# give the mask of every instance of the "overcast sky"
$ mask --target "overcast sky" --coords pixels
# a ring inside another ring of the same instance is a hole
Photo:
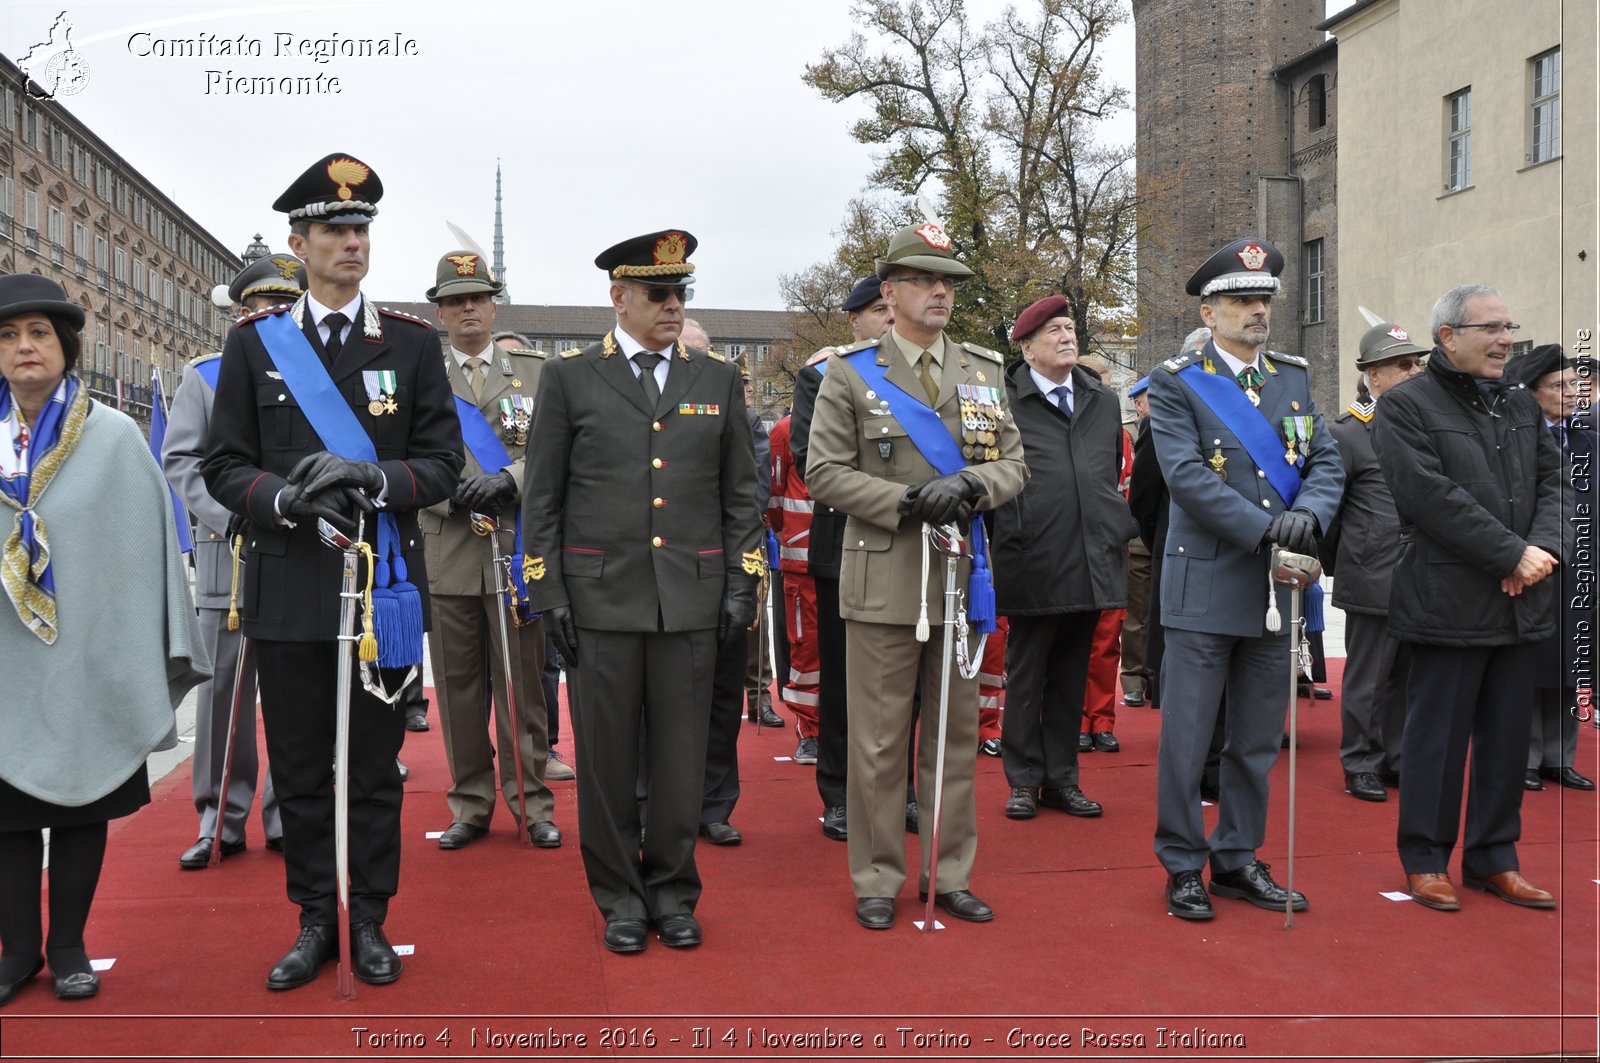
[[[680,4],[626,0],[456,4],[397,2],[327,6],[233,2],[148,4],[58,1],[9,3],[0,18],[0,52],[18,62],[65,8],[90,77],[84,90],[59,101],[236,254],[259,230],[275,250],[286,250],[286,222],[269,205],[304,168],[331,151],[348,152],[371,165],[385,183],[366,290],[384,301],[421,300],[439,256],[454,247],[444,221],[454,221],[492,252],[494,169],[502,162],[507,273],[514,302],[591,305],[604,299],[604,278],[591,264],[596,253],[619,239],[662,228],[685,227],[699,238],[696,303],[711,307],[779,309],[777,278],[830,254],[846,201],[864,190],[873,152],[848,136],[861,105],[827,103],[799,79],[805,65],[846,40],[851,29],[849,0],[779,4],[724,0]],[[400,38],[415,40],[416,56],[314,59],[275,53],[281,34],[302,39]],[[211,70],[247,77],[338,77],[339,94],[266,97],[224,93]],[[156,43],[202,36],[260,41],[261,56],[174,57],[154,54]],[[1107,58],[1109,74],[1133,89],[1132,23],[1120,29]],[[968,8],[976,27],[1002,10],[1002,0],[973,0]],[[1116,124],[1113,139],[1132,140],[1131,114]]]

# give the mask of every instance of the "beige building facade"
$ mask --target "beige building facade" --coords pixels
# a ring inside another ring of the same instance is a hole
[[[1397,322],[1425,343],[1433,304],[1447,289],[1468,282],[1498,286],[1520,328],[1517,348],[1559,341],[1573,354],[1592,354],[1600,288],[1600,218],[1597,214],[1597,6],[1593,0],[1361,0],[1322,23],[1338,40],[1339,115],[1338,192],[1340,379],[1342,401],[1354,398],[1356,345],[1365,327],[1360,305]]]

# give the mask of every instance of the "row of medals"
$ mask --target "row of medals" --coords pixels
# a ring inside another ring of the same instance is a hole
[[[1000,407],[995,404],[981,402],[969,397],[963,397],[960,403],[963,441],[962,454],[968,461],[997,461],[1000,456],[997,441],[1003,414]]]

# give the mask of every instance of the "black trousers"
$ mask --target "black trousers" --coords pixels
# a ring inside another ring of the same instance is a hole
[[[606,919],[645,919],[694,911],[702,888],[694,856],[703,796],[711,687],[717,649],[715,630],[680,632],[618,632],[579,628],[579,665],[568,673],[575,743],[580,848],[591,893]],[[644,843],[640,844],[640,804],[636,793],[643,761],[648,777],[649,824]]]
[[[1461,868],[1464,876],[1483,878],[1519,868],[1515,844],[1520,836],[1520,810],[1524,792],[1522,782],[1530,735],[1530,705],[1534,691],[1537,644],[1460,648],[1412,643],[1405,728],[1403,733],[1397,847],[1407,874],[1446,873],[1459,831],[1463,782],[1470,744],[1471,767]]]
[[[711,707],[707,739],[703,803],[700,816],[701,824],[724,823],[730,819],[740,794],[738,758],[738,742],[743,716],[748,639],[751,633],[742,630],[733,632],[718,646],[715,669],[712,681]],[[759,632],[765,638],[764,629]]]
[[[1079,783],[1078,751],[1091,649],[1100,610],[1039,616],[1010,616],[1006,647],[1007,705],[1002,720],[1002,758],[1007,781],[1012,787],[1059,788]]]
[[[817,788],[824,807],[844,806],[848,755],[848,713],[845,624],[840,616],[839,579],[815,576],[817,603],[817,628],[819,664],[818,759],[815,767]]]
[[[334,641],[312,643],[257,640],[255,645],[270,768],[282,815],[287,895],[301,910],[301,926],[337,922],[333,766],[336,726],[338,647]],[[397,891],[400,860],[400,816],[403,788],[395,762],[405,735],[402,712],[364,691],[355,673],[350,694],[349,779],[349,826],[350,908],[352,920],[385,921],[388,901]],[[397,691],[404,676],[402,669],[381,671],[386,690]]]

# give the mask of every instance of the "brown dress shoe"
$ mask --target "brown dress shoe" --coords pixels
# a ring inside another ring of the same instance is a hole
[[[1424,873],[1407,875],[1409,893],[1413,900],[1426,907],[1443,911],[1459,911],[1461,906],[1458,895],[1448,876],[1440,873]]]
[[[1531,884],[1518,871],[1510,870],[1482,879],[1464,876],[1464,883],[1470,887],[1487,891],[1510,903],[1526,907],[1542,909],[1555,909],[1556,901],[1552,894]]]

